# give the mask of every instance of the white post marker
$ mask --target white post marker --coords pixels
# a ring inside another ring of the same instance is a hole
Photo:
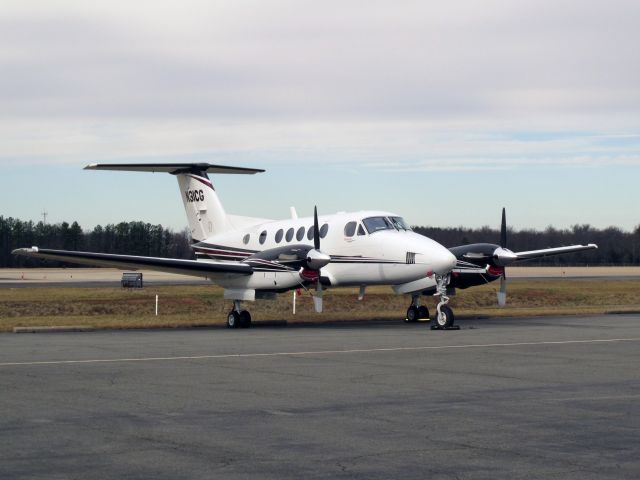
[[[158,296],[156,293],[155,300],[155,314],[157,317],[158,313]]]
[[[296,309],[296,301],[297,291],[295,290],[293,290],[293,315],[295,315]]]

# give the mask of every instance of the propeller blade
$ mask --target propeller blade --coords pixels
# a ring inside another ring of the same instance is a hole
[[[314,247],[316,250],[320,250],[320,238],[319,225],[317,211],[317,206],[314,206],[314,233],[313,237],[314,243]]]
[[[322,313],[323,309],[323,301],[322,297],[313,296],[314,308],[316,313]]]
[[[323,288],[319,278],[318,279],[316,284],[316,288],[315,295],[313,295],[314,308],[316,313],[322,313],[323,307]]]
[[[314,308],[317,313],[322,313],[323,309],[323,287],[319,278],[321,268],[330,262],[330,256],[325,254],[320,251],[320,233],[318,216],[317,211],[317,206],[314,206],[314,219],[313,232],[314,250],[310,250],[307,255],[307,263],[311,269],[317,270],[318,276],[316,283],[316,288],[315,293],[313,296]]]
[[[500,289],[498,293],[497,291],[497,297],[498,305],[503,308],[506,304],[506,294],[507,284],[506,273],[503,272],[503,273],[500,280]]]
[[[507,247],[507,235],[506,214],[506,210],[503,206],[502,213],[501,229],[500,236],[500,246],[504,249],[508,248]]]

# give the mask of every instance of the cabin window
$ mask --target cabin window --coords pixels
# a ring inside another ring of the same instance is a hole
[[[279,229],[276,233],[275,235],[275,239],[276,243],[280,243],[282,241],[283,235],[284,234],[283,229]]]
[[[291,242],[292,238],[293,240],[294,232],[294,228],[289,228],[287,231],[286,236],[286,238],[285,236],[287,242]]]
[[[366,233],[361,223],[360,225],[359,223],[357,231],[358,236],[365,236],[366,234]]]
[[[300,227],[297,231],[296,235],[296,239],[299,241],[302,241],[304,237],[305,231],[305,227]]]
[[[369,234],[371,234],[381,230],[394,229],[394,227],[389,220],[385,217],[370,217],[363,220],[365,226]]]
[[[315,228],[316,227],[312,226],[308,229],[307,235],[307,239],[309,240],[312,240],[314,235]]]
[[[266,240],[267,236],[267,231],[265,230],[266,231],[262,231],[259,237],[259,242],[260,244],[264,244]]]
[[[250,238],[250,234],[246,234],[243,238],[243,242],[245,245],[249,243]]]
[[[328,232],[329,227],[328,224],[324,223],[320,229],[320,238],[325,238]]]
[[[347,237],[351,237],[355,234],[356,228],[357,223],[355,221],[351,221],[345,225],[344,231],[344,235]]]

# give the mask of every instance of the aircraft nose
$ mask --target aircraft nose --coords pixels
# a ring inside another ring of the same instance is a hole
[[[447,249],[445,247],[441,246],[434,256],[433,267],[434,273],[438,274],[443,275],[450,272],[457,264],[457,260],[455,256]]]

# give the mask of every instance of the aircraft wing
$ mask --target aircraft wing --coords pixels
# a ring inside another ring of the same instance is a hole
[[[599,248],[594,244],[589,244],[587,245],[576,245],[529,251],[518,252],[514,252],[517,257],[516,261],[534,259],[543,257],[577,252]]]
[[[34,247],[16,249],[12,253],[16,255],[48,259],[80,264],[113,267],[123,269],[144,269],[209,278],[211,279],[241,275],[249,275],[253,274],[253,268],[246,263],[175,259],[169,258],[111,254],[62,250],[44,249]]]

